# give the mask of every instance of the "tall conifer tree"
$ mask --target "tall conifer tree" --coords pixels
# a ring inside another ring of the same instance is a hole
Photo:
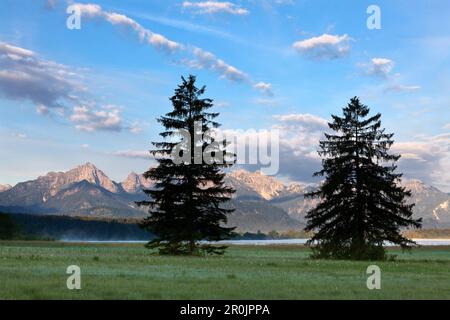
[[[387,153],[393,143],[393,133],[385,133],[385,129],[381,129],[381,114],[369,116],[369,108],[361,103],[355,96],[343,110],[343,117],[332,115],[333,121],[328,124],[335,134],[325,134],[326,140],[320,141],[319,154],[322,158],[322,170],[315,173],[316,177],[324,175],[325,179],[317,191],[307,194],[307,197],[316,197],[321,199],[320,203],[306,214],[307,223],[306,231],[316,231],[309,243],[313,248],[313,256],[323,258],[362,259],[382,259],[386,258],[383,243],[387,241],[408,249],[415,243],[401,235],[401,227],[421,227],[421,219],[412,219],[413,204],[407,204],[406,199],[412,194],[399,184],[402,174],[396,172],[396,162],[401,156]]]
[[[152,143],[155,149],[150,151],[156,158],[158,165],[145,173],[145,177],[155,181],[153,188],[143,191],[149,196],[149,200],[137,204],[149,207],[149,214],[140,225],[152,233],[157,237],[148,243],[146,247],[159,249],[159,254],[187,254],[210,253],[220,254],[224,252],[225,246],[213,246],[200,240],[215,241],[226,239],[230,237],[234,228],[225,227],[228,214],[235,211],[227,206],[223,206],[231,197],[234,190],[224,185],[224,176],[223,169],[231,165],[230,156],[235,156],[226,153],[226,141],[216,141],[210,130],[219,127],[219,123],[213,120],[219,115],[208,111],[213,105],[212,100],[207,98],[201,98],[205,91],[205,87],[197,88],[195,84],[196,78],[191,75],[186,79],[182,76],[182,81],[171,98],[173,110],[157,120],[166,128],[160,135],[165,141]],[[214,161],[210,159],[222,159],[225,161]],[[202,157],[209,154],[209,158]]]

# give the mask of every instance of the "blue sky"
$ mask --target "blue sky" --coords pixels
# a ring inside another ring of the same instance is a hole
[[[207,84],[207,95],[215,100],[223,128],[233,130],[280,128],[282,134],[280,178],[308,182],[320,163],[314,151],[326,120],[333,114],[339,114],[350,98],[356,95],[375,112],[381,112],[384,126],[396,136],[394,151],[404,155],[399,167],[407,177],[420,179],[450,192],[450,16],[450,3],[446,1],[314,1],[310,0],[150,1],[105,1],[87,2],[2,0],[0,6],[0,146],[3,151],[0,160],[0,184],[13,184],[53,171],[66,170],[89,160],[120,182],[130,171],[143,172],[151,164],[144,154],[161,129],[154,119],[170,110],[169,98],[182,75],[196,74],[200,84]],[[81,29],[68,30],[66,9],[72,3],[81,9]],[[381,11],[381,29],[367,29],[367,6],[377,4]]]

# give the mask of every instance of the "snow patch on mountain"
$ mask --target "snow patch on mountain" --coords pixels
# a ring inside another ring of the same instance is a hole
[[[0,192],[3,192],[8,190],[12,188],[12,186],[8,184],[4,185],[1,185],[0,183]]]

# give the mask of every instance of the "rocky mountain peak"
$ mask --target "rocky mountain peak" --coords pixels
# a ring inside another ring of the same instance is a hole
[[[0,184],[0,192],[3,192],[8,190],[12,188],[12,186],[8,184],[4,185]]]
[[[287,186],[287,190],[291,193],[304,193],[306,188],[305,186],[299,183],[292,183]]]
[[[230,174],[233,178],[245,184],[251,188],[259,194],[263,199],[269,200],[279,195],[285,188],[284,184],[274,178],[270,176],[263,175],[260,171],[251,172],[244,170],[237,170]]]
[[[100,186],[109,191],[114,193],[118,191],[118,187],[104,172],[97,168],[94,164],[88,162],[71,170],[70,170],[63,174],[62,179],[66,184],[80,181],[85,180],[93,184]]]
[[[147,179],[142,175],[138,175],[137,173],[133,172],[131,172],[127,177],[121,184],[122,187],[126,192],[131,193],[135,193],[140,191],[143,189],[149,188],[152,184],[152,182]]]
[[[440,190],[430,185],[425,184],[424,182],[418,179],[406,179],[402,180],[402,185],[415,194],[421,194],[438,193],[442,193]]]
[[[107,176],[104,172],[100,170],[94,165],[88,162],[88,163],[79,166],[66,172],[51,172],[44,176],[40,176],[37,180],[29,182],[39,186],[43,189],[48,189],[44,197],[53,196],[63,188],[73,183],[80,182],[84,180],[88,182],[101,187],[111,192],[115,193],[119,191],[118,185]]]
[[[134,201],[143,200],[145,195],[140,190],[151,188],[153,182],[146,179],[141,175],[132,171],[123,182],[119,184],[110,179],[92,163],[86,163],[66,172],[51,172],[34,180],[18,183],[13,187],[0,185],[6,191],[0,192],[0,207],[12,208],[21,212],[43,213],[56,212],[60,214],[72,214],[92,216],[108,216],[113,217],[117,215],[132,216],[141,216],[145,213],[134,206]],[[226,175],[226,184],[236,189],[233,200],[237,209],[236,214],[231,217],[244,230],[268,230],[290,228],[296,223],[304,223],[306,213],[318,204],[320,200],[305,198],[304,193],[314,190],[315,186],[298,183],[286,184],[274,177],[267,176],[260,172],[251,172],[244,170],[237,170]],[[436,188],[416,179],[411,180],[404,179],[401,184],[412,191],[412,197],[406,200],[414,204],[414,217],[423,217],[424,227],[450,227],[450,196]]]
[[[259,171],[253,172],[245,171],[247,170],[237,170],[230,173],[230,177],[238,181],[253,190],[263,198],[267,200],[270,200],[277,197],[280,197],[295,193],[303,193],[304,188],[301,184],[295,183],[287,186],[283,183],[275,178],[271,176],[267,176]]]

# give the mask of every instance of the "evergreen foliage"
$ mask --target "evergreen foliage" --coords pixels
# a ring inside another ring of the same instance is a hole
[[[159,165],[146,172],[144,176],[154,181],[154,188],[144,191],[149,197],[148,201],[138,202],[139,206],[149,206],[149,214],[140,225],[157,237],[146,245],[150,248],[157,248],[160,254],[196,254],[203,253],[222,254],[226,247],[207,244],[200,241],[217,241],[230,238],[233,234],[233,228],[225,227],[227,215],[235,210],[225,205],[235,190],[224,185],[224,176],[223,169],[234,163],[235,156],[226,152],[227,143],[223,141],[216,141],[210,130],[220,126],[214,119],[220,114],[208,111],[214,105],[211,99],[201,97],[205,92],[205,87],[198,88],[195,84],[196,78],[191,75],[186,79],[182,76],[182,81],[171,98],[173,110],[158,119],[165,129],[160,135],[165,141],[152,143],[155,148],[151,151]],[[208,154],[211,159],[203,157]],[[221,158],[225,161],[215,161]]]
[[[309,193],[307,197],[320,198],[321,202],[306,214],[307,224],[305,231],[316,231],[308,244],[313,245],[313,256],[319,258],[356,259],[386,259],[383,243],[389,242],[406,249],[416,244],[400,234],[400,229],[410,227],[421,228],[421,219],[412,219],[412,209],[415,204],[407,204],[406,200],[412,193],[399,185],[402,174],[396,172],[397,167],[394,163],[401,157],[388,152],[393,143],[393,134],[381,129],[381,113],[370,117],[368,108],[355,96],[344,109],[342,117],[332,115],[333,121],[328,124],[334,134],[325,134],[325,141],[320,141],[319,154],[322,158],[322,170],[316,172],[314,176],[322,176],[326,178],[317,191]]]

